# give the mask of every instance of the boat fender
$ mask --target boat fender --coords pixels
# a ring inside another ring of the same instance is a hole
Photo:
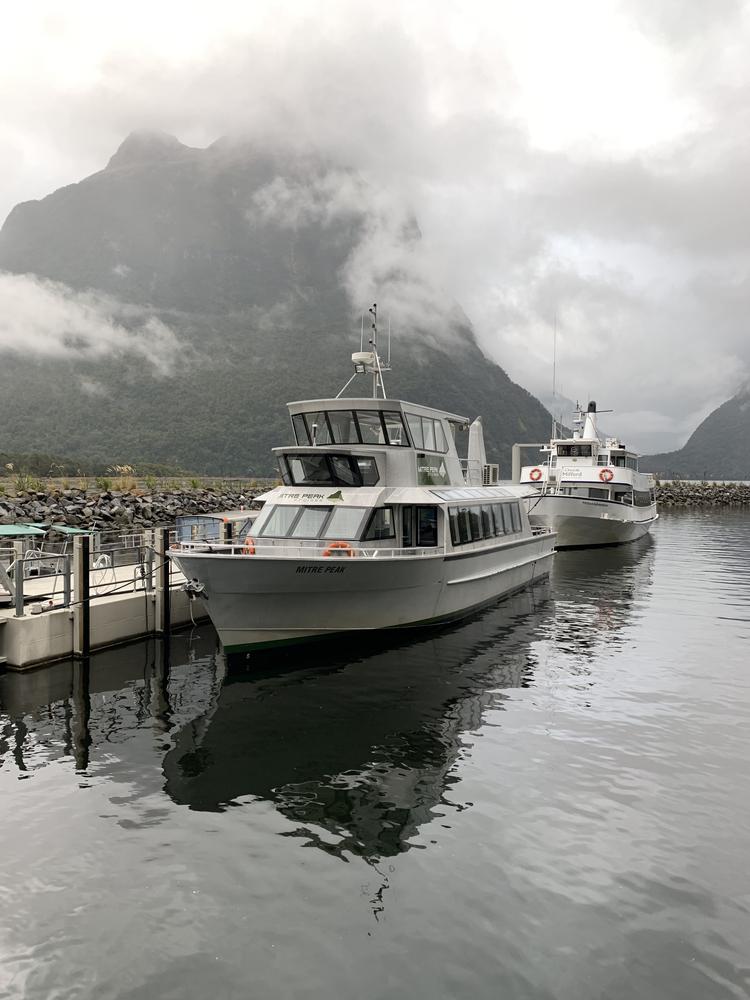
[[[535,468],[531,470],[530,475],[530,479],[535,482],[539,481],[542,477],[542,470],[536,466]]]
[[[613,479],[614,474],[612,470],[608,468],[605,468],[600,471],[599,476],[600,480],[607,483]]]
[[[338,540],[331,543],[322,553],[324,557],[330,557],[336,552],[342,556],[353,557],[354,555],[354,550],[350,543],[342,540]]]
[[[254,540],[249,534],[245,538],[244,543],[242,549],[243,554],[248,555],[254,555],[256,551],[255,547]]]

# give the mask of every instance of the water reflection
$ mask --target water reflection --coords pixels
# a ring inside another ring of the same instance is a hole
[[[531,683],[536,662],[547,642],[580,659],[580,671],[589,672],[596,651],[619,640],[637,599],[651,584],[653,546],[649,537],[636,544],[597,553],[570,551],[558,556],[552,581],[515,595],[452,629],[369,636],[224,661],[207,626],[194,635],[173,637],[171,645],[155,641],[98,654],[89,662],[60,664],[33,673],[0,675],[0,759],[11,757],[20,777],[55,758],[70,758],[77,773],[86,775],[93,761],[110,780],[140,781],[135,766],[117,769],[102,751],[128,758],[128,741],[148,729],[163,772],[164,790],[175,803],[202,811],[218,811],[259,798],[270,802],[295,825],[292,832],[323,851],[341,858],[354,854],[374,861],[407,851],[421,825],[440,811],[464,808],[456,796],[454,766],[490,708],[501,709],[509,691]]]

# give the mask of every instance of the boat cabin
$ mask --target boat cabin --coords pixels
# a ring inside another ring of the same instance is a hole
[[[638,471],[638,454],[614,437],[600,438],[596,423],[596,403],[590,402],[585,415],[579,411],[572,437],[554,438],[539,450],[544,457],[538,465],[523,467],[519,482],[534,486],[543,492],[594,500],[614,501],[630,505],[648,507],[656,501],[653,476]]]
[[[363,398],[303,401],[288,404],[296,445],[274,448],[284,485],[258,498],[266,503],[250,530],[253,551],[282,547],[336,554],[401,552],[417,548],[431,551],[479,545],[488,547],[525,530],[520,498],[526,491],[510,485],[481,486],[488,477],[485,453],[480,420],[473,422],[469,438],[469,456],[462,462],[456,447],[456,432],[469,429],[468,417],[398,400]]]
[[[240,509],[207,514],[193,514],[176,517],[175,539],[179,542],[199,541],[230,542],[236,539],[243,538],[249,531],[253,521],[257,517],[258,511]]]

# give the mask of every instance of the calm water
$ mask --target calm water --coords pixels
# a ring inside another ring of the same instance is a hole
[[[750,976],[750,514],[664,515],[652,539],[621,549],[560,554],[552,580],[451,630],[357,645],[319,647],[225,664],[207,625],[174,639],[168,656],[156,642],[96,656],[88,669],[66,665],[0,677],[0,996],[12,998],[209,998],[592,998],[723,998],[748,996]]]

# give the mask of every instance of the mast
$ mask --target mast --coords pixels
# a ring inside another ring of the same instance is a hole
[[[363,351],[364,325],[364,312],[362,318],[360,341],[360,351],[352,354],[352,362],[354,366],[354,373],[335,397],[340,398],[358,374],[369,374],[372,378],[372,398],[377,399],[381,390],[383,399],[387,399],[382,372],[391,370],[390,357],[390,343],[391,339],[390,318],[388,329],[388,357],[386,361],[381,361],[378,351],[377,303],[373,304],[368,310],[371,317],[371,325],[370,336],[368,340],[369,351]]]
[[[372,307],[368,310],[372,317],[371,328],[371,336],[369,340],[369,344],[374,357],[375,362],[372,372],[372,396],[374,399],[378,398],[378,387],[382,382],[379,359],[377,348],[377,304],[373,303]],[[385,399],[385,392],[383,386],[383,394]]]

